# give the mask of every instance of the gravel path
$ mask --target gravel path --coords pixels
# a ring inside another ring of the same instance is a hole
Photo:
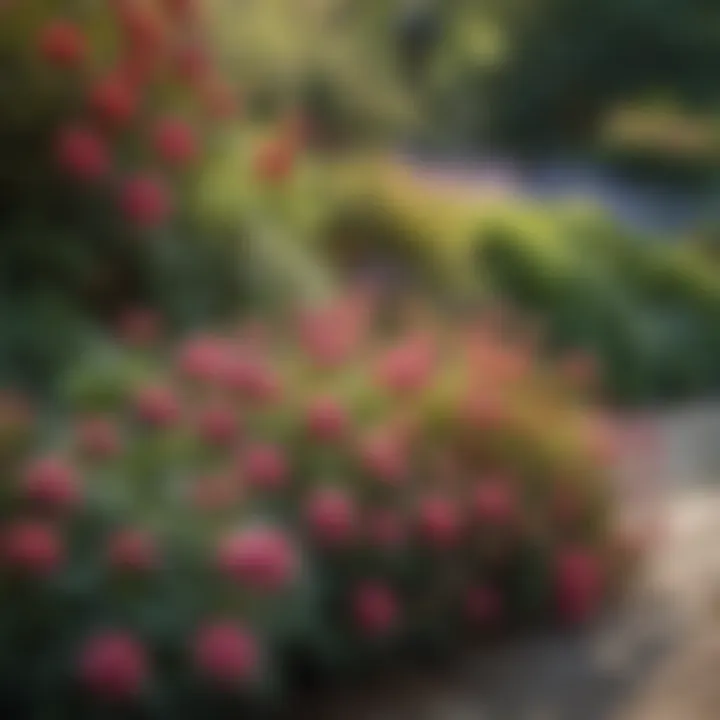
[[[622,607],[588,634],[554,635],[499,645],[432,676],[410,679],[405,687],[394,678],[386,687],[369,688],[357,708],[345,698],[322,713],[313,713],[313,720],[718,720],[720,716],[720,683],[717,678],[720,661],[720,481],[720,443],[720,407],[698,407],[653,418],[653,424],[662,439],[663,454],[633,459],[648,465],[667,525],[663,541],[655,549],[637,586]]]

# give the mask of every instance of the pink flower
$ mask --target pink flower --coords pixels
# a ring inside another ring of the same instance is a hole
[[[229,358],[224,343],[218,338],[210,336],[200,336],[191,339],[184,344],[179,353],[178,362],[179,371],[187,378],[194,381],[213,383],[221,381],[226,375]]]
[[[198,431],[201,438],[209,445],[224,447],[232,444],[236,438],[239,427],[239,422],[236,413],[231,407],[220,404],[215,404],[204,409],[200,412],[198,420]]]
[[[406,531],[405,524],[401,516],[397,512],[387,509],[380,509],[372,512],[366,519],[366,533],[369,541],[372,546],[382,549],[393,549],[399,547],[404,543],[406,536]]]
[[[399,617],[399,609],[396,597],[390,588],[380,582],[366,581],[355,589],[352,599],[352,609],[353,617],[358,628],[364,635],[374,638],[386,636],[396,628]]]
[[[359,330],[357,321],[340,307],[306,314],[300,319],[299,328],[300,341],[303,349],[315,363],[322,367],[335,367],[347,359],[357,345]]]
[[[174,425],[180,420],[181,409],[176,396],[170,389],[162,386],[151,385],[140,389],[135,398],[135,409],[140,420],[151,426],[163,429]]]
[[[117,532],[110,537],[108,548],[108,558],[111,566],[117,570],[127,572],[149,572],[157,567],[159,559],[156,545],[151,537],[145,531],[134,529],[125,529]]]
[[[199,630],[194,640],[194,657],[195,665],[202,676],[215,683],[225,686],[232,686],[255,678],[259,670],[260,654],[257,641],[249,631],[232,623],[222,621],[206,625]]]
[[[356,508],[351,498],[341,490],[333,488],[325,488],[315,492],[308,500],[305,513],[310,530],[315,539],[323,545],[335,547],[347,544],[354,537],[356,530]]]
[[[417,392],[424,388],[428,381],[432,370],[434,361],[432,344],[423,337],[411,339],[390,350],[381,358],[377,368],[377,378],[380,385],[396,393],[408,393]]]
[[[440,497],[430,497],[423,500],[418,510],[418,519],[420,535],[428,544],[438,548],[447,548],[455,545],[459,539],[461,531],[461,523],[456,506],[446,498]]]
[[[517,512],[517,501],[511,485],[503,479],[491,479],[480,483],[475,491],[473,499],[473,506],[476,518],[483,523],[498,525],[507,525],[515,519]]]
[[[58,569],[64,558],[64,549],[60,538],[53,527],[42,522],[34,520],[16,520],[4,530],[2,538],[3,560],[12,568],[36,577],[45,577],[52,574]]]
[[[565,548],[556,556],[555,576],[557,604],[561,617],[566,621],[574,624],[587,621],[595,614],[602,598],[602,591],[603,581],[601,568],[598,558],[592,553],[582,548]]]
[[[172,211],[172,201],[169,189],[160,179],[151,175],[139,175],[125,181],[121,191],[119,201],[122,212],[126,219],[138,227],[145,229],[155,227],[166,221]]]
[[[135,117],[139,103],[136,90],[121,73],[107,76],[98,81],[91,89],[89,100],[90,107],[99,120],[113,129],[127,126]]]
[[[503,609],[503,605],[501,596],[494,588],[484,585],[480,585],[469,589],[465,595],[464,604],[465,615],[471,623],[484,627],[491,625],[499,620],[502,615]]]
[[[55,151],[58,166],[69,175],[82,182],[94,182],[102,179],[109,174],[111,164],[110,157],[105,141],[95,132],[90,128],[77,125],[63,127],[57,137]]]
[[[408,471],[407,454],[403,445],[398,438],[390,434],[377,434],[369,437],[362,443],[360,450],[360,457],[361,463],[366,472],[374,478],[391,486],[401,485],[407,477]]]
[[[282,393],[280,378],[267,363],[244,357],[242,358],[233,358],[224,371],[224,381],[227,387],[232,391],[239,394],[249,401],[258,404],[269,404],[278,400]]]
[[[77,427],[77,442],[81,452],[91,458],[98,459],[107,459],[117,456],[121,450],[121,441],[116,424],[109,418],[101,416],[90,416],[82,419]]]
[[[81,650],[78,667],[81,683],[92,694],[104,700],[117,702],[132,699],[140,693],[148,675],[148,660],[143,646],[129,634],[117,631],[106,631],[90,639]]]
[[[343,407],[333,400],[329,398],[320,397],[313,400],[308,408],[306,419],[308,431],[314,439],[325,442],[334,442],[340,440],[346,433],[349,423],[347,415]]]
[[[39,41],[40,52],[45,59],[54,66],[66,69],[74,69],[84,63],[87,55],[87,42],[82,30],[69,21],[61,20],[53,20],[44,26],[40,32]]]
[[[221,541],[218,550],[218,563],[221,570],[230,578],[246,584],[254,589],[266,592],[275,592],[287,586],[294,578],[298,569],[297,558],[285,535],[273,528],[258,526],[228,536]]]
[[[74,468],[61,458],[49,456],[34,460],[25,469],[22,486],[24,496],[30,501],[51,509],[66,510],[76,506],[81,500],[81,489],[78,477]]]
[[[286,457],[280,448],[271,445],[260,444],[249,447],[245,452],[243,460],[244,477],[248,484],[255,488],[269,490],[277,490],[286,484],[288,477],[288,467]]]
[[[166,118],[159,121],[153,131],[153,143],[157,152],[164,161],[175,167],[186,167],[197,159],[200,150],[197,138],[191,126],[183,120],[176,118]]]

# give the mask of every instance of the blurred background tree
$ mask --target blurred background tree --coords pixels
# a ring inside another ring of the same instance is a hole
[[[300,105],[310,117],[313,135],[318,144],[377,140],[405,128],[413,118],[413,110],[397,61],[393,38],[393,20],[399,4],[396,0],[357,2],[353,0],[251,0],[209,0],[207,13],[215,42],[229,71],[243,89],[247,113],[261,119],[290,104]]]
[[[447,27],[438,57],[444,66],[445,87],[463,109],[462,127],[456,127],[466,139],[478,144],[487,136],[513,147],[553,148],[586,143],[593,138],[608,110],[625,101],[658,94],[698,113],[717,111],[716,69],[720,64],[720,6],[708,0],[518,0],[477,2],[456,0],[441,5]]]

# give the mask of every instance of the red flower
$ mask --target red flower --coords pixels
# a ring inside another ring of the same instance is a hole
[[[200,413],[198,420],[198,432],[203,441],[210,445],[224,447],[232,444],[236,438],[239,424],[236,414],[232,408],[223,404],[216,404],[203,409]]]
[[[211,336],[202,336],[189,339],[180,350],[178,361],[178,366],[180,373],[190,380],[201,382],[220,382],[225,376],[229,358],[224,345],[219,339]]]
[[[492,587],[481,585],[469,589],[466,594],[464,604],[465,615],[470,622],[476,625],[486,627],[498,621],[502,615],[503,609],[502,599],[499,593]]]
[[[2,548],[4,561],[12,568],[37,577],[45,577],[56,571],[63,560],[64,550],[61,540],[54,528],[42,522],[30,520],[22,520],[14,522],[4,530]]]
[[[260,658],[260,654],[257,642],[250,632],[229,622],[215,622],[201,628],[195,637],[194,648],[194,660],[199,673],[210,681],[226,686],[231,686],[251,680],[257,675]]]
[[[367,534],[370,544],[381,549],[391,549],[396,548],[402,545],[406,536],[406,530],[405,525],[401,516],[392,510],[376,510],[369,515],[366,522]]]
[[[247,358],[233,358],[228,364],[224,371],[224,382],[228,389],[241,395],[248,400],[256,403],[265,404],[277,401],[282,393],[282,389],[279,377],[268,364],[257,360],[251,360]]]
[[[44,26],[40,33],[39,40],[39,46],[42,56],[50,63],[58,67],[67,68],[76,68],[85,61],[87,54],[87,42],[82,30],[72,23],[64,20],[54,20]]]
[[[564,620],[573,624],[587,621],[595,614],[602,598],[602,589],[603,581],[601,568],[598,558],[592,553],[582,548],[567,548],[562,550],[556,558],[555,571],[556,594],[558,610]]]
[[[56,140],[56,160],[61,169],[74,178],[83,182],[97,181],[107,176],[110,169],[110,158],[105,141],[90,128],[79,126],[69,126],[61,130]]]
[[[48,508],[62,510],[72,508],[79,503],[81,495],[81,489],[75,469],[64,460],[56,457],[44,457],[32,461],[25,470],[22,486],[25,497],[31,501]]]
[[[133,637],[122,632],[108,631],[91,638],[81,650],[78,666],[78,670],[81,682],[90,693],[106,701],[122,701],[134,698],[140,693],[148,675],[148,660],[143,646]]]
[[[418,513],[419,530],[422,538],[429,544],[438,548],[447,548],[456,544],[459,538],[461,530],[461,525],[457,509],[453,503],[442,497],[430,497],[422,501]]]
[[[125,217],[134,224],[142,228],[150,228],[165,222],[172,210],[172,205],[170,193],[166,185],[159,179],[150,175],[140,175],[126,181],[122,188],[120,196],[120,207]]]
[[[111,419],[100,416],[91,416],[82,419],[76,429],[78,446],[83,453],[92,458],[101,459],[111,458],[117,456],[121,449],[121,441],[116,424]]]
[[[332,488],[327,488],[316,491],[309,499],[306,508],[306,517],[311,533],[322,545],[334,547],[347,544],[355,534],[356,528],[356,508],[351,498],[341,490]]]
[[[138,99],[136,91],[126,76],[118,73],[103,78],[97,82],[91,90],[89,101],[91,108],[101,121],[113,128],[126,126],[135,116],[138,106]]]
[[[295,152],[289,143],[281,142],[276,140],[262,146],[257,153],[254,160],[254,167],[255,175],[259,180],[269,184],[278,184],[288,179],[293,170],[295,163]]]
[[[267,527],[254,527],[229,536],[222,540],[218,549],[218,563],[221,570],[232,579],[242,582],[257,590],[268,592],[278,591],[289,584],[293,579],[297,571],[297,558],[286,537],[280,531]]]
[[[352,611],[355,622],[358,628],[363,634],[374,638],[388,635],[396,627],[399,617],[399,610],[397,600],[391,589],[382,583],[371,581],[367,581],[356,588],[352,600]]]
[[[168,388],[160,386],[148,386],[140,389],[135,398],[135,409],[140,420],[149,425],[160,428],[166,428],[176,424],[180,420],[181,409],[175,394]]]
[[[314,439],[326,442],[332,442],[341,439],[345,434],[348,428],[348,418],[343,408],[335,401],[329,398],[320,397],[313,400],[310,405],[307,412],[307,428]]]
[[[288,477],[288,465],[284,454],[280,448],[270,445],[255,445],[248,448],[245,452],[243,460],[243,469],[244,477],[248,484],[256,488],[268,490],[276,490],[285,485]]]
[[[159,558],[156,546],[152,538],[142,530],[132,529],[127,529],[115,533],[110,539],[108,547],[108,557],[110,565],[115,569],[126,572],[147,572],[152,570],[157,566]]]
[[[191,126],[183,120],[174,118],[166,118],[158,122],[154,129],[153,136],[153,143],[156,150],[162,159],[170,165],[176,167],[184,167],[196,160],[199,154],[199,146],[197,138]]]
[[[517,509],[517,501],[512,488],[507,481],[500,479],[481,482],[474,493],[473,504],[476,518],[484,523],[499,525],[505,525],[509,523],[515,518]]]

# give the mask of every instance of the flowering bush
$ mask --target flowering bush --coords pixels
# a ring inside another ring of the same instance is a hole
[[[166,349],[130,346],[127,353],[144,355],[143,372],[129,374],[113,393],[84,391],[69,417],[29,454],[13,456],[4,473],[0,552],[2,606],[0,692],[18,717],[45,707],[74,716],[110,708],[143,707],[150,717],[190,717],[197,708],[217,708],[219,718],[314,671],[326,673],[359,670],[371,660],[436,649],[524,623],[553,619],[574,625],[596,614],[614,581],[615,516],[609,466],[617,447],[611,425],[551,368],[538,368],[527,341],[505,336],[487,319],[451,323],[425,314],[400,322],[374,312],[368,299],[352,297],[328,309],[307,311],[274,329],[255,326],[190,338],[169,358]]]
[[[28,0],[0,3],[0,56],[3,60],[3,94],[10,108],[0,120],[0,227],[4,240],[1,251],[0,304],[7,304],[12,319],[0,351],[0,376],[43,383],[87,335],[87,328],[115,322],[128,307],[138,305],[160,310],[175,327],[236,311],[244,289],[237,269],[236,248],[215,242],[194,206],[195,188],[223,133],[235,132],[240,119],[238,90],[227,83],[214,59],[200,3],[159,0],[120,0],[98,3]],[[260,180],[279,183],[291,170],[299,139],[282,129],[275,134],[272,154],[256,172]],[[47,326],[59,327],[60,340],[43,330]]]

